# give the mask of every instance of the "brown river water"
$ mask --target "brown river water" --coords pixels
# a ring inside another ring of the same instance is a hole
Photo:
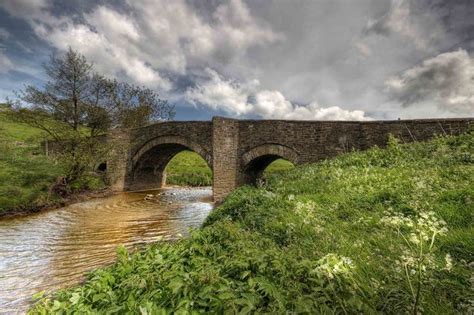
[[[112,263],[116,259],[116,246],[123,245],[130,249],[150,242],[171,240],[186,235],[191,227],[199,227],[213,208],[211,188],[168,188],[159,191],[126,193],[79,203],[62,208],[21,217],[0,220],[0,314],[11,314],[24,313],[30,304],[32,295],[40,291],[50,292],[76,284],[83,280],[87,271]],[[145,197],[153,193],[153,198]]]

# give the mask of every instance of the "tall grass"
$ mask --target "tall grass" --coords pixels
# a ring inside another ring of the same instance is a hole
[[[438,138],[430,142],[401,145],[393,138],[386,150],[375,148],[366,152],[356,152],[317,164],[298,167],[282,175],[271,175],[265,185],[257,188],[243,187],[235,191],[207,219],[203,227],[193,232],[189,238],[170,243],[158,243],[132,254],[120,247],[115,265],[91,273],[84,284],[39,301],[30,313],[50,312],[162,314],[171,312],[186,313],[309,313],[316,314],[337,313],[438,314],[473,313],[472,266],[474,259],[474,136],[473,132],[457,137]]]

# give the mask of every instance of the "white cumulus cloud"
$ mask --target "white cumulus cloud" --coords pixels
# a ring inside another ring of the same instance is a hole
[[[246,83],[242,83],[222,78],[218,73],[210,69],[206,69],[209,79],[188,90],[186,94],[186,99],[190,102],[195,104],[198,103],[216,110],[220,110],[234,116],[256,116],[267,119],[317,120],[370,120],[363,111],[357,110],[346,110],[337,106],[325,107],[320,106],[317,102],[312,102],[306,106],[294,104],[285,98],[281,92],[273,90],[259,90],[259,81],[255,80]]]

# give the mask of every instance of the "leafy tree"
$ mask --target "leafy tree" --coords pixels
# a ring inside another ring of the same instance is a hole
[[[95,72],[92,64],[88,62],[84,56],[70,48],[64,55],[58,56],[52,55],[49,63],[45,64],[44,68],[49,79],[42,89],[31,85],[17,93],[17,100],[8,102],[16,109],[11,113],[15,119],[45,131],[56,144],[60,144],[59,156],[68,167],[67,182],[76,180],[96,161],[98,157],[107,154],[107,149],[100,136],[105,134],[109,129],[118,127],[131,128],[142,126],[155,121],[172,119],[174,114],[173,107],[163,100],[151,89],[139,87],[109,79]]]

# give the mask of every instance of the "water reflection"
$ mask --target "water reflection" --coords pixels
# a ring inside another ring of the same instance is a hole
[[[27,217],[0,220],[0,313],[13,313],[24,312],[32,295],[42,290],[51,291],[74,284],[82,280],[86,271],[114,262],[116,246],[123,244],[129,248],[161,239],[166,240],[175,238],[177,234],[185,235],[190,227],[198,227],[212,209],[211,188],[173,188],[159,191],[119,194],[111,197],[83,202],[60,209],[36,214]]]

